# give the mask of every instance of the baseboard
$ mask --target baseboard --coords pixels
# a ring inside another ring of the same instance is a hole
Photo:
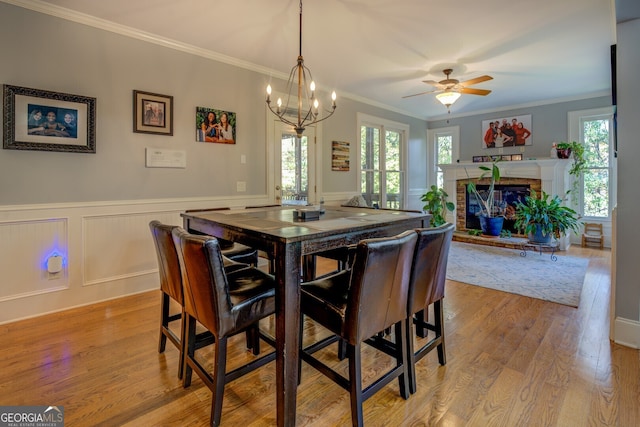
[[[615,343],[636,349],[640,349],[640,322],[624,318],[616,317],[615,322],[614,335],[613,339]]]

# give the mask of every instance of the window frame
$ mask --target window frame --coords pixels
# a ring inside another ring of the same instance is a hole
[[[605,119],[609,121],[609,163],[608,168],[609,184],[608,216],[584,216],[584,175],[582,174],[578,177],[571,177],[579,180],[579,194],[577,198],[577,206],[573,206],[583,219],[590,221],[595,221],[610,222],[612,218],[612,212],[617,202],[617,159],[615,155],[615,134],[614,107],[610,106],[606,107],[586,110],[572,111],[568,112],[569,133],[568,138],[569,141],[576,141],[582,144],[584,143],[583,124],[584,120],[601,120]],[[603,168],[586,168],[589,169],[605,169]]]
[[[438,167],[437,158],[438,160],[438,147],[437,138],[441,136],[452,136],[452,163],[458,161],[460,156],[460,126],[449,126],[440,128],[428,129],[427,134],[428,132],[427,138],[428,142],[427,153],[428,162],[427,167],[427,189],[431,187],[431,185],[438,185],[437,179]]]

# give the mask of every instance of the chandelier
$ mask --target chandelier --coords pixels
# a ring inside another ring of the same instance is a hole
[[[304,65],[304,60],[302,54],[302,0],[300,0],[299,25],[299,54],[297,59],[297,63],[291,70],[288,81],[286,100],[284,104],[281,98],[277,99],[275,110],[272,105],[271,98],[272,89],[270,85],[267,86],[267,93],[266,102],[270,110],[278,117],[280,121],[293,127],[298,138],[302,137],[305,128],[309,126],[327,119],[335,112],[336,106],[336,95],[335,91],[331,93],[332,104],[330,110],[325,110],[323,117],[320,113],[320,109],[319,102],[315,95],[315,85],[309,68]],[[294,121],[294,117],[297,117],[297,121]],[[297,94],[293,91],[297,89]]]

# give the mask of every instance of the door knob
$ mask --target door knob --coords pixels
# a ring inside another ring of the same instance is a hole
[[[278,191],[281,189],[280,185],[276,185],[275,189]]]

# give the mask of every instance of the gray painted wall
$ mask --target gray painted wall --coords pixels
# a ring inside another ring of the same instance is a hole
[[[282,89],[285,83],[256,72],[9,5],[0,2],[0,51],[7,60],[0,61],[0,83],[93,97],[97,98],[97,154],[9,150],[0,150],[0,205],[5,205],[192,197],[209,197],[237,195],[235,181],[246,181],[246,196],[266,194],[266,110],[264,100],[265,87],[270,80],[275,90]],[[356,142],[356,113],[361,112],[409,124],[411,128],[410,141],[426,141],[426,123],[422,121],[341,97],[337,113],[323,125],[323,186],[325,192],[356,192],[358,181],[353,167],[351,172],[332,172],[330,164],[332,140]],[[174,136],[163,136],[134,133],[132,129],[132,93],[133,89],[174,96]],[[195,142],[195,106],[211,107],[237,113],[237,145],[202,143]],[[187,155],[187,169],[145,168],[145,147],[185,150]],[[422,187],[425,181],[423,168],[417,167],[416,185]],[[246,155],[247,164],[240,164],[240,155]],[[355,144],[350,158],[355,162]]]
[[[618,200],[617,219],[616,302],[616,317],[640,321],[640,267],[637,262],[640,257],[640,228],[638,224],[638,213],[640,209],[640,201],[638,187],[640,180],[640,169],[637,164],[640,157],[640,85],[638,85],[638,71],[640,67],[640,52],[637,46],[640,39],[640,18],[617,26],[618,135]]]
[[[451,126],[460,126],[460,161],[471,161],[473,156],[499,154],[499,149],[483,149],[483,142],[482,121],[526,115],[532,115],[532,124],[531,128],[533,145],[525,146],[524,158],[549,158],[552,141],[566,141],[568,137],[568,112],[611,106],[611,100],[609,96],[530,107],[525,107],[517,109],[449,119],[449,124],[446,120],[432,121],[428,123],[429,129]],[[502,154],[520,154],[520,147],[505,147]]]

